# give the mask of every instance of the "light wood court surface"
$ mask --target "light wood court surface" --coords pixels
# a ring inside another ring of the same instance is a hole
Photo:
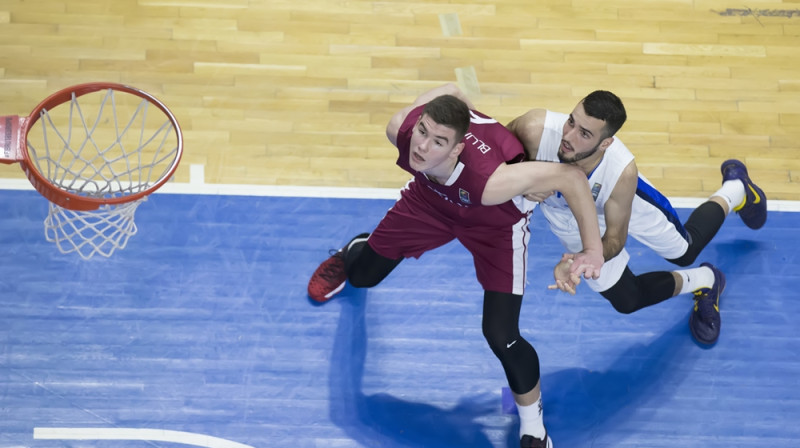
[[[578,100],[594,89],[613,90],[627,105],[629,120],[619,135],[636,154],[641,171],[669,196],[706,197],[720,185],[719,164],[729,157],[741,158],[772,199],[800,200],[800,0],[731,2],[708,0],[620,0],[376,1],[292,0],[0,0],[0,101],[3,115],[27,115],[40,100],[60,87],[91,81],[113,81],[134,85],[155,94],[176,113],[185,131],[186,153],[174,181],[189,182],[190,165],[203,165],[205,183],[236,184],[336,186],[398,188],[409,177],[394,165],[395,152],[385,138],[384,127],[391,114],[425,90],[455,80],[468,91],[479,109],[505,122],[535,106],[569,112]],[[22,177],[18,166],[1,166],[0,177]]]

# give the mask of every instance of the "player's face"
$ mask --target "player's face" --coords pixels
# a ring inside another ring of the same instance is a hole
[[[453,163],[460,152],[460,141],[455,141],[456,131],[452,128],[437,123],[424,113],[418,120],[412,133],[410,144],[409,164],[415,171],[436,175],[450,175],[441,171],[452,169]]]
[[[613,137],[603,138],[604,132],[605,121],[589,116],[585,112],[582,103],[579,103],[570,115],[563,128],[563,134],[558,153],[558,156],[561,161],[567,163],[574,163],[589,158],[595,154],[600,150],[604,150],[613,141]]]

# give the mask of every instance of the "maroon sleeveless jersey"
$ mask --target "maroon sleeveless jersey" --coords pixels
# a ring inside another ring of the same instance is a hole
[[[469,129],[463,140],[465,145],[453,174],[445,185],[438,184],[430,180],[423,174],[412,169],[409,164],[410,148],[410,141],[413,129],[422,113],[424,106],[419,106],[409,113],[398,132],[397,145],[399,151],[397,165],[415,176],[407,188],[424,199],[443,213],[465,226],[477,225],[502,226],[516,222],[528,213],[520,211],[512,201],[492,206],[482,206],[481,201],[487,180],[501,163],[515,163],[524,160],[524,148],[511,132],[495,120],[476,111],[471,111],[471,121]]]
[[[476,278],[485,290],[523,295],[526,281],[530,212],[517,207],[513,201],[491,206],[480,205],[487,180],[500,164],[522,161],[524,154],[523,147],[510,132],[494,120],[473,110],[469,133],[464,138],[465,146],[455,170],[445,186],[432,182],[426,176],[411,169],[409,163],[410,137],[422,110],[421,106],[410,113],[398,132],[397,145],[399,152],[397,164],[415,176],[401,192],[401,197],[386,214],[369,238],[368,243],[378,254],[391,259],[419,257],[426,252],[457,239],[473,256]]]

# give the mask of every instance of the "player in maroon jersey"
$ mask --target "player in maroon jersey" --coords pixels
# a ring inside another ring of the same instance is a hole
[[[535,349],[520,335],[518,322],[525,284],[530,212],[520,195],[557,190],[563,194],[576,217],[584,244],[581,253],[571,254],[573,275],[596,279],[603,263],[600,234],[592,196],[584,174],[570,165],[541,162],[523,162],[524,150],[520,142],[500,123],[474,110],[466,96],[452,83],[422,94],[416,101],[393,116],[387,127],[387,137],[399,150],[397,165],[414,175],[402,191],[401,196],[372,233],[359,235],[318,267],[308,284],[309,297],[319,302],[327,302],[349,282],[355,287],[374,287],[405,258],[417,257],[457,238],[473,256],[478,281],[484,289],[483,335],[502,365],[519,410],[521,424],[520,437],[522,446],[553,446],[543,426],[539,385],[539,360]]]

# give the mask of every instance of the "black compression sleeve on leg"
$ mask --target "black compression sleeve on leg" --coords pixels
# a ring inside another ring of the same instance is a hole
[[[688,266],[692,264],[700,253],[713,238],[716,234],[724,222],[726,217],[723,208],[718,204],[711,201],[707,201],[696,208],[692,213],[684,225],[684,227],[690,236],[690,244],[685,254],[681,257],[677,259],[667,260],[680,266]]]
[[[627,266],[620,279],[615,285],[601,293],[619,313],[629,314],[641,309],[661,302],[673,296],[675,285],[674,277],[670,271],[649,272],[636,277]]]
[[[363,241],[355,244],[349,248],[345,262],[345,269],[348,274],[348,280],[353,287],[373,287],[382,281],[403,259],[394,260],[380,255],[374,251],[367,241]]]
[[[510,388],[515,394],[523,394],[532,390],[539,381],[540,371],[538,355],[533,347],[519,333],[519,317],[522,300],[521,295],[491,291],[485,291],[484,295],[483,316],[482,330],[488,344],[503,366]]]

